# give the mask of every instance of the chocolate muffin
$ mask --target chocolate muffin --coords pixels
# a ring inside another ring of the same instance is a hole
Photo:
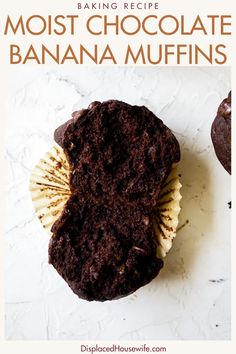
[[[228,173],[231,174],[231,91],[227,98],[223,100],[218,109],[216,117],[213,122],[211,130],[211,136],[216,155],[219,160]]]
[[[159,193],[162,185],[169,173],[173,164],[180,160],[180,151],[178,142],[170,130],[150,111],[145,107],[133,106],[119,101],[112,100],[101,103],[95,101],[86,109],[74,113],[73,118],[58,128],[54,135],[56,141],[63,149],[70,165],[70,183],[71,195],[60,217],[52,227],[53,234],[49,246],[49,261],[79,297],[90,301],[94,300],[102,301],[115,299],[130,294],[156,277],[163,265],[163,261],[157,257],[157,239],[153,226],[153,215]]]

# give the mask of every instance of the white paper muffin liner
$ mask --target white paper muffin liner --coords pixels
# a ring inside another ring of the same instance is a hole
[[[51,233],[51,228],[54,223],[59,217],[64,206],[70,196],[69,179],[69,166],[63,150],[59,146],[55,146],[48,152],[47,152],[34,168],[31,175],[30,182],[30,190],[32,199],[36,214],[43,226],[50,235]]]
[[[180,193],[181,185],[179,178],[177,164],[172,169],[160,192],[156,209],[154,215],[154,229],[157,236],[158,245],[157,250],[157,254],[160,258],[164,258],[171,248],[172,246],[172,242],[176,235],[178,223],[178,217],[181,209],[180,205],[180,201],[182,197]]]
[[[33,169],[30,180],[30,190],[32,199],[36,214],[43,226],[51,237],[51,227],[60,215],[66,202],[70,198],[69,177],[69,165],[62,149],[57,145],[44,155],[44,156]],[[180,190],[181,186],[178,175],[177,166],[174,166],[171,171],[161,190],[160,194],[158,198],[158,203],[153,216],[154,220],[154,228],[157,238],[157,255],[161,258],[165,257],[172,246],[172,242],[176,234],[178,223],[178,217],[180,210],[180,203],[181,197]]]

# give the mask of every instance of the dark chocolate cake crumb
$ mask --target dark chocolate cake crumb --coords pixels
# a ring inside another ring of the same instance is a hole
[[[147,214],[139,207],[116,203],[109,205],[94,204],[87,200],[82,201],[77,195],[73,195],[68,202],[61,217],[54,225],[52,229],[54,235],[51,239],[49,249],[50,261],[56,268],[59,274],[66,280],[73,291],[82,298],[89,300],[105,301],[121,297],[130,293],[149,282],[156,276],[163,265],[163,261],[156,257],[156,242],[153,236],[153,227],[152,223],[147,224],[143,222],[143,215]]]
[[[134,106],[118,101],[109,101],[101,103],[97,102],[90,105],[90,109],[75,112],[72,120],[57,129],[55,133],[55,140],[63,148],[72,167],[71,182],[72,192],[79,190],[84,194],[97,199],[105,194],[110,198],[119,196],[129,202],[136,201],[141,204],[152,207],[156,205],[158,195],[163,181],[168,174],[173,163],[178,162],[180,158],[179,144],[170,130],[150,111],[145,107]]]
[[[156,256],[157,242],[153,227],[153,212],[162,185],[169,173],[173,163],[178,162],[180,158],[180,151],[178,142],[170,130],[150,111],[145,107],[133,106],[119,101],[112,100],[101,103],[95,101],[86,109],[74,113],[72,119],[55,130],[54,139],[63,148],[71,168],[70,181],[71,196],[60,217],[52,227],[53,234],[49,247],[49,261],[79,297],[90,301],[94,300],[101,301],[116,299],[130,294],[156,277],[163,265],[163,261]]]

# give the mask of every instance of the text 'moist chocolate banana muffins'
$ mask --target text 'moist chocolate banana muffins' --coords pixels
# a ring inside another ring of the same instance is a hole
[[[59,218],[52,227],[52,235],[49,247],[49,261],[79,297],[90,301],[94,300],[101,301],[116,299],[130,294],[156,277],[163,265],[163,261],[157,257],[157,241],[154,230],[152,217],[162,185],[166,179],[173,165],[180,160],[180,150],[178,142],[172,132],[164,125],[162,121],[144,106],[132,106],[121,101],[111,100],[104,102],[94,102],[88,108],[74,113],[72,119],[58,128],[55,132],[55,140],[63,149],[70,166],[70,182],[71,196],[67,202]]]

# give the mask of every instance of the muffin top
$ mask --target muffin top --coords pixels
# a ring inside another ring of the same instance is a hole
[[[108,199],[117,198],[125,199],[126,203],[137,203],[149,207],[155,207],[162,183],[168,174],[173,163],[178,162],[180,158],[179,144],[169,128],[149,110],[143,106],[133,106],[120,101],[111,100],[102,103],[94,102],[86,109],[74,113],[72,119],[57,129],[54,136],[57,143],[63,148],[71,166],[71,190],[91,196],[96,199],[104,197]]]

